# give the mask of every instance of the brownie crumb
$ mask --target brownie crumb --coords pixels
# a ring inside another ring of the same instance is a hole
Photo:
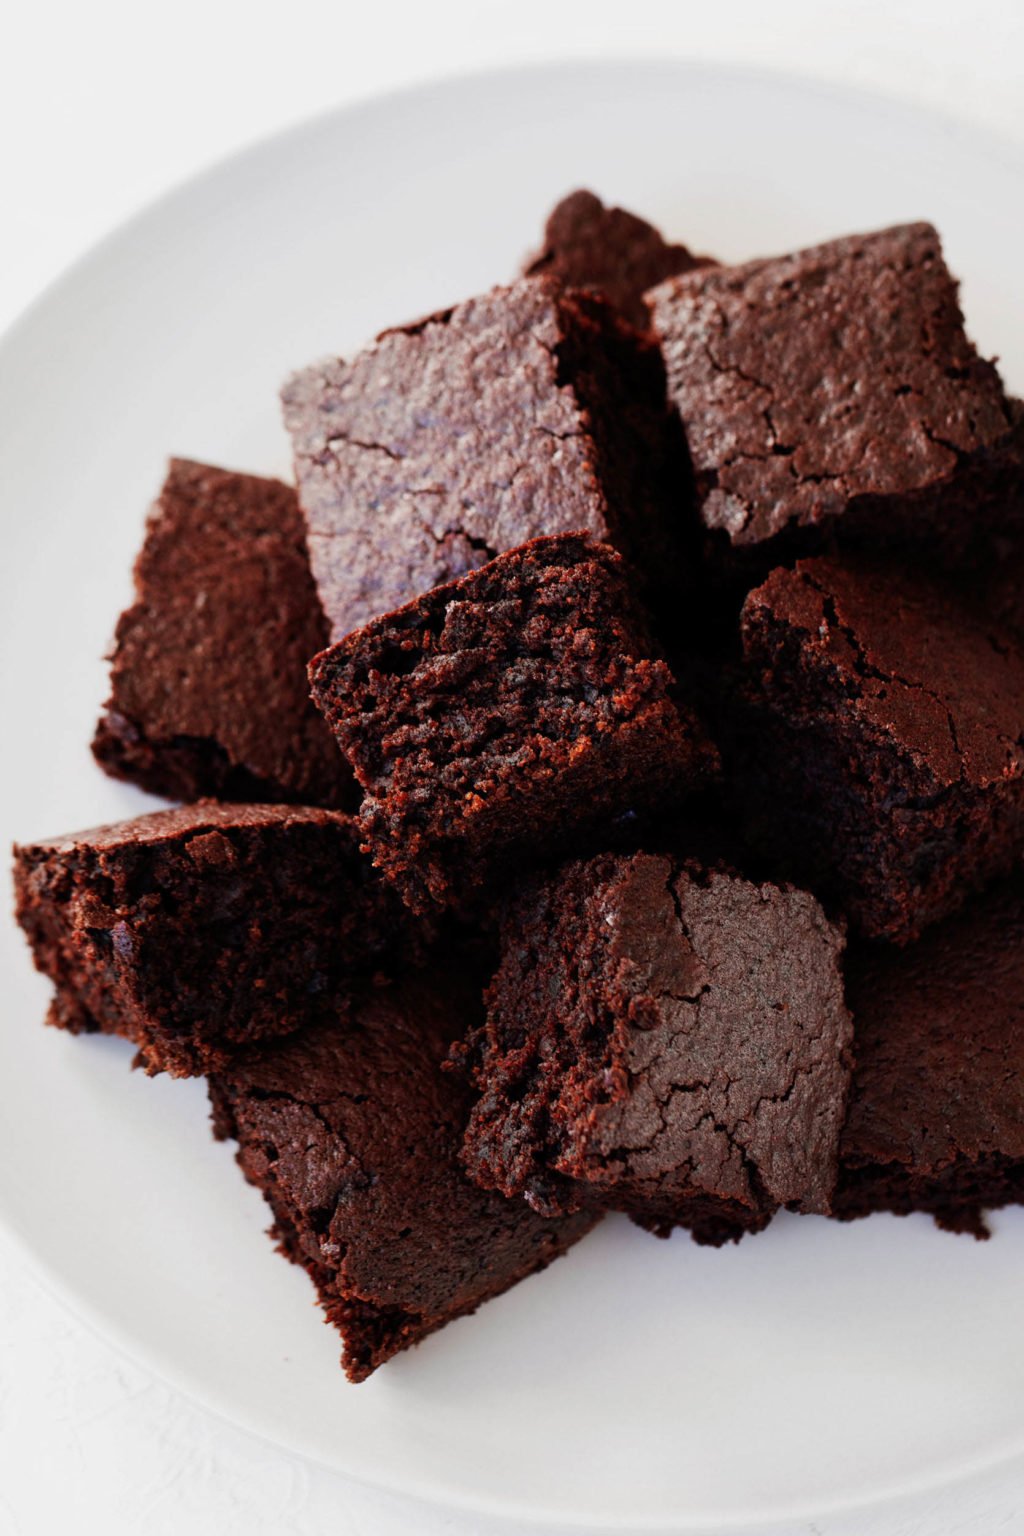
[[[289,1032],[334,1006],[333,994],[351,974],[371,971],[388,956],[419,953],[402,908],[360,853],[358,830],[349,815],[313,808],[218,804],[207,802],[14,849],[17,913],[38,967],[58,988],[48,1022],[76,1033],[102,1030],[134,1041],[144,1069],[179,1076],[209,1072],[242,1043]]]
[[[370,624],[315,659],[311,667],[312,690],[365,792],[358,820],[375,862],[415,911],[449,908],[471,913],[482,891],[528,861],[551,857],[617,816],[667,810],[710,777],[718,758],[695,715],[680,701],[673,676],[649,640],[624,564],[615,552],[580,533],[536,540]]]

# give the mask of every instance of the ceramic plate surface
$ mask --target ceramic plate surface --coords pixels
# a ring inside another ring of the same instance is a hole
[[[700,1529],[810,1514],[825,1531],[829,1511],[953,1477],[1024,1450],[1024,1212],[999,1215],[990,1244],[942,1236],[927,1220],[877,1218],[851,1226],[784,1217],[761,1236],[717,1253],[611,1222],[557,1265],[393,1363],[362,1387],[347,1386],[305,1278],[271,1252],[262,1204],[208,1133],[203,1087],[129,1073],[130,1048],[109,1040],[74,1040],[40,1027],[48,993],[8,923],[1,934],[5,1017],[0,1036],[0,1215],[59,1293],[117,1343],[203,1402],[264,1436],[366,1481],[469,1507],[586,1527]],[[131,814],[156,803],[101,776],[87,750],[106,679],[101,659],[129,586],[144,515],[170,453],[285,475],[290,465],[275,392],[286,372],[329,352],[350,353],[378,330],[468,295],[512,275],[555,198],[580,184],[642,212],[697,249],[739,260],[905,219],[930,218],[941,228],[978,345],[1000,356],[1010,386],[1024,393],[1024,308],[1019,301],[1024,218],[1020,162],[995,140],[880,100],[745,73],[664,65],[561,67],[463,79],[356,106],[260,145],[186,186],[119,231],[45,295],[0,347],[2,837],[28,839]]]

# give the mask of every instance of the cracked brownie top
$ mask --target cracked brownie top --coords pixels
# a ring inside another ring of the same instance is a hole
[[[540,1210],[563,1210],[594,1203],[624,1210],[655,1230],[688,1225],[700,1240],[717,1242],[761,1225],[781,1205],[812,1211],[828,1210],[849,1075],[850,1028],[839,967],[845,939],[811,895],[654,855],[607,856],[566,866],[555,879],[531,884],[513,903],[504,922],[502,962],[489,990],[489,1018],[460,1055],[480,1092],[466,1135],[464,1158],[474,1177],[511,1195],[523,1193]]]
[[[835,901],[855,928],[867,936],[905,944],[1018,859],[1024,844],[1024,657],[1014,636],[961,602],[950,588],[893,565],[848,556],[800,561],[793,570],[779,568],[745,600],[742,623],[745,676],[726,738],[733,804],[749,836],[779,871]]]
[[[656,347],[634,335],[597,296],[563,291],[550,277],[499,288],[408,327],[388,331],[352,361],[330,360],[294,376],[283,390],[285,420],[293,440],[299,497],[307,524],[311,563],[334,641],[376,617],[536,536],[580,529],[618,544],[644,563],[648,544],[672,543],[663,515],[669,436],[662,367]]]
[[[1024,776],[1024,658],[1010,636],[957,608],[944,589],[891,565],[823,557],[799,562],[793,571],[779,568],[747,598],[743,618],[744,647],[748,663],[769,703],[778,700],[794,723],[812,723],[834,714],[853,721],[866,736],[892,744],[934,789],[961,785],[992,786]]]
[[[447,1049],[479,1012],[479,993],[465,956],[457,955],[434,972],[351,989],[336,1016],[282,1043],[252,1048],[209,1080],[216,1134],[239,1141],[239,1161],[248,1179],[263,1191],[275,1215],[274,1233],[286,1255],[311,1273],[329,1319],[343,1334],[343,1366],[352,1381],[364,1380],[381,1362],[553,1261],[594,1224],[590,1216],[550,1223],[524,1207],[473,1187],[458,1164],[458,1149],[468,1103],[467,1086],[441,1068]]]
[[[944,264],[938,233],[927,223],[918,223],[842,239],[777,259],[704,269],[668,280],[647,296],[664,354],[671,395],[682,419],[698,483],[703,518],[708,528],[724,530],[734,545],[756,545],[787,531],[847,515],[863,498],[907,498],[923,518],[922,493],[948,487],[966,460],[998,443],[1012,427],[1010,409],[994,365],[980,357],[965,334],[955,281]]]
[[[347,808],[356,796],[352,778],[308,697],[305,668],[309,658],[326,643],[328,631],[310,571],[303,526],[294,489],[277,481],[174,458],[148,521],[145,540],[135,566],[135,601],[118,620],[111,670],[111,693],[93,739],[93,754],[108,773],[135,781],[152,793],[189,800],[208,794],[237,801],[287,801]]]

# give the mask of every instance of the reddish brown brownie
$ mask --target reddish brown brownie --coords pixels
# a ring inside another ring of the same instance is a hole
[[[834,898],[864,935],[903,942],[957,907],[969,893],[1014,864],[1024,850],[1024,656],[1015,639],[916,574],[866,560],[818,558],[776,572],[747,598],[742,621],[747,685],[737,764],[737,804],[753,837],[791,874]]]
[[[934,554],[940,544],[955,552],[970,538],[976,523],[1008,515],[1003,493],[1009,460],[1018,519],[1024,507],[1024,421],[1011,407],[993,365],[979,357],[964,331],[955,282],[944,264],[938,233],[928,224],[918,223],[847,238],[777,259],[706,269],[671,279],[647,295],[667,368],[670,394],[680,414],[692,459],[703,521],[731,544],[733,555],[773,562],[783,550],[812,550],[833,533],[849,538],[917,541]]]
[[[984,611],[999,625],[1012,631],[1018,639],[1024,639],[1024,548],[1018,543],[1008,547],[999,562],[988,569],[974,587],[975,597],[980,599]]]
[[[328,1318],[343,1335],[343,1367],[352,1381],[362,1381],[386,1360],[550,1263],[595,1224],[592,1215],[545,1221],[521,1203],[484,1193],[471,1184],[458,1165],[458,1151],[468,1106],[467,1086],[441,1066],[449,1047],[477,1017],[480,992],[466,987],[460,963],[438,975],[355,991],[336,1017],[279,1043],[251,1048],[210,1080],[216,1135],[239,1141],[239,1162],[247,1178],[262,1190],[275,1216],[274,1233],[284,1254],[308,1271]]]
[[[312,690],[366,794],[358,818],[375,862],[415,911],[449,907],[471,913],[483,889],[522,864],[572,846],[590,828],[632,811],[663,813],[704,780],[718,760],[697,719],[677,698],[673,675],[652,649],[620,556],[581,533],[535,540],[357,631],[311,663]]]
[[[847,1219],[879,1210],[931,1212],[941,1227],[987,1237],[983,1211],[1024,1198],[1024,884],[1019,878],[978,898],[965,912],[932,929],[919,943],[901,952],[877,946],[851,955],[847,991],[855,1020],[856,1072],[841,1147],[841,1174],[835,1202],[836,1214]]]
[[[524,276],[550,275],[564,287],[593,289],[601,293],[629,323],[643,330],[650,324],[643,298],[644,293],[671,276],[711,264],[707,258],[694,256],[684,245],[667,243],[655,227],[623,208],[606,206],[589,190],[578,190],[563,198],[553,209],[546,222],[542,247],[524,268]]]
[[[308,808],[215,804],[210,801],[15,849],[15,882],[19,920],[29,939],[37,965],[58,987],[48,1021],[74,1032],[102,1030],[134,1041],[145,1070],[185,1075],[209,1071],[242,1042],[288,1032],[333,1006],[333,994],[350,973],[372,970],[399,945],[405,928],[400,905],[376,877],[360,851],[354,821],[342,813]]]
[[[621,1209],[663,1236],[675,1225],[689,1227],[698,1241],[718,1243],[759,1228],[782,1206],[814,1212],[828,1211],[849,1079],[851,1023],[843,1002],[841,929],[828,922],[813,896],[655,855],[607,856],[568,865],[553,879],[532,881],[509,907],[502,930],[502,961],[488,992],[488,1021],[455,1056],[468,1064],[480,1096],[469,1121],[463,1156],[473,1179],[548,1213],[589,1207]]]
[[[312,567],[334,640],[423,593],[486,563],[493,556],[541,535],[584,529],[623,548],[660,579],[671,562],[685,565],[680,516],[666,488],[681,471],[673,463],[662,366],[656,346],[638,337],[597,297],[562,291],[554,280],[522,280],[411,326],[388,332],[350,363],[331,360],[295,376],[283,390],[285,419],[293,440],[299,496],[307,524]]]
[[[155,793],[192,801],[208,794],[231,800],[290,801],[344,807],[356,798],[351,775],[308,697],[306,663],[327,641],[327,629],[310,573],[302,523],[294,490],[280,482],[172,459],[135,568],[136,600],[118,622],[111,671],[111,695],[93,741],[93,753],[105,770]]]

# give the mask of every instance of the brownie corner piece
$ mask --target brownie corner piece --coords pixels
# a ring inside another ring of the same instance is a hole
[[[716,1244],[761,1229],[782,1206],[813,1212],[829,1211],[849,1080],[851,1023],[844,1003],[841,967],[845,936],[807,892],[750,882],[724,869],[708,869],[664,854],[605,855],[568,864],[555,876],[528,881],[508,908],[502,932],[502,959],[487,994],[488,1018],[456,1055],[478,1093],[464,1141],[464,1160],[474,1179],[511,1197],[522,1194],[541,1211],[617,1208],[660,1235],[683,1225],[701,1242]]]
[[[624,208],[605,205],[593,192],[582,188],[559,200],[546,219],[542,247],[525,263],[524,276],[549,276],[564,286],[600,291],[625,319],[641,330],[649,325],[643,294],[670,276],[708,264],[707,259],[694,256],[684,245],[668,243],[654,226]]]
[[[597,295],[563,290],[553,278],[537,278],[494,289],[416,324],[389,330],[351,360],[330,359],[294,374],[281,391],[312,566],[333,641],[534,537],[582,529],[614,544],[663,577],[667,565],[686,573],[689,547],[671,483],[679,456],[666,405],[661,357],[650,338],[637,336]]]
[[[320,656],[310,667],[314,695],[366,793],[358,816],[375,861],[415,910],[471,906],[483,888],[542,849],[544,857],[572,845],[587,829],[629,812],[648,813],[672,806],[714,773],[718,756],[696,715],[679,699],[673,675],[652,647],[621,556],[583,533],[534,540],[363,628]]]
[[[354,803],[353,778],[309,699],[305,670],[308,659],[326,644],[327,630],[310,572],[303,527],[294,490],[280,481],[174,458],[151,514],[135,568],[135,600],[119,619],[111,658],[110,695],[93,737],[93,754],[104,770],[155,793],[190,802],[208,795],[231,801],[293,802],[344,808]]]
[[[945,265],[938,235],[930,224],[916,223],[845,238],[779,258],[707,269],[670,279],[647,295],[666,363],[670,394],[684,424],[705,525],[724,540],[734,559],[766,566],[784,551],[810,553],[835,540],[911,543],[952,556],[969,540],[981,515],[1005,516],[1002,499],[999,459],[1007,443],[1022,436],[994,366],[980,357],[965,333],[955,281]],[[1019,507],[1024,480],[1017,474],[1015,495]]]
[[[360,853],[355,822],[342,812],[289,806],[227,805],[208,801],[14,849],[17,914],[39,968],[57,987],[48,1021],[76,1033],[101,1031],[126,1037],[138,1047],[139,1061],[149,1071],[191,1076],[214,1068],[245,1042],[294,1030],[332,1004],[333,993],[349,973],[372,970],[404,941],[403,910]]]
[[[470,1184],[457,1159],[469,1094],[456,1075],[441,1069],[450,1046],[474,1020],[480,994],[466,987],[459,964],[438,972],[352,988],[338,1015],[281,1041],[248,1049],[210,1079],[215,1134],[239,1142],[238,1160],[247,1178],[262,1191],[273,1212],[280,1251],[310,1274],[328,1319],[343,1335],[342,1365],[352,1382],[361,1382],[388,1359],[552,1262],[595,1225],[593,1214],[546,1221],[521,1202],[510,1202]]]
[[[991,889],[907,949],[863,945],[852,951],[847,969],[850,1006],[854,1014],[856,1066],[841,1147],[840,1176],[833,1209],[839,1218],[850,1219],[877,1211],[929,1213],[945,1229],[986,1237],[985,1211],[1024,1200],[1024,1118],[1021,1114],[1020,1084],[1024,1070],[1024,884],[1019,875]]]
[[[959,601],[949,588],[892,564],[851,556],[803,560],[792,570],[780,568],[746,598],[742,624],[746,674],[731,752],[737,807],[752,837],[787,874],[834,898],[862,935],[903,943],[961,904],[966,896],[1011,867],[1024,850],[1024,657],[1017,639]]]

